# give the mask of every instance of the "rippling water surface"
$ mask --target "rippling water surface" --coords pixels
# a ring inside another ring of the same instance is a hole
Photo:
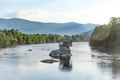
[[[44,44],[30,45],[26,45],[18,46],[2,49],[0,49],[0,80],[120,80],[120,62],[119,55],[114,54],[114,55],[109,54],[105,53],[101,53],[97,51],[92,51],[88,45],[88,43],[86,42],[82,42],[78,43],[73,43],[73,45],[71,48],[72,57],[71,57],[69,65],[71,66],[67,66],[71,68],[63,68],[63,65],[59,62],[51,64],[43,63],[39,61],[46,59],[52,59],[49,57],[49,53],[53,50],[58,49],[58,45],[57,43],[55,44],[49,43],[51,44]],[[117,56],[117,61],[116,59]]]

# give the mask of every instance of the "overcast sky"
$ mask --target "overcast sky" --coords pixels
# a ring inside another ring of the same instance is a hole
[[[0,17],[3,18],[22,18],[35,21],[48,22],[59,22],[57,23],[70,22],[87,23],[93,23],[102,24],[107,23],[110,17],[119,17],[120,15],[120,0],[0,0]]]

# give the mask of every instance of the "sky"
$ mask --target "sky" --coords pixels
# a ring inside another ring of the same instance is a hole
[[[62,23],[69,22],[86,23],[105,24],[109,21],[110,17],[120,17],[120,9],[119,11],[120,5],[120,0],[0,0],[0,18],[21,18],[33,21],[46,22],[51,22]]]

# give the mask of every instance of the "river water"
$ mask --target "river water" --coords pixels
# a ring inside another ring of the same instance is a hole
[[[96,51],[91,50],[88,44],[88,42],[81,42],[77,43],[73,43],[73,45],[71,48],[72,57],[71,58],[69,61],[68,67],[67,68],[63,68],[63,66],[61,62],[51,63],[53,64],[43,63],[39,61],[46,59],[51,59],[51,57],[49,57],[49,53],[53,50],[58,49],[58,44],[56,43],[42,44],[28,45],[16,46],[8,48],[0,49],[0,80],[120,80],[120,64],[119,60],[115,60],[113,57],[112,59],[108,57],[106,58],[105,56],[111,56],[115,57],[116,54],[112,55],[111,54],[103,53]],[[100,57],[101,55],[102,57],[102,58]]]

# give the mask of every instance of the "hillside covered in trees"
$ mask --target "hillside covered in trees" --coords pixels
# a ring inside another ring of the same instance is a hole
[[[73,22],[63,23],[59,23],[45,22],[47,23],[43,22],[39,22],[27,20],[26,19],[16,18],[4,19],[0,18],[0,29],[10,29],[8,30],[12,29],[16,29],[24,33],[31,34],[35,34],[36,32],[40,34],[52,34],[67,35],[71,35],[80,34],[84,32],[86,32],[92,30],[97,26],[99,25],[97,24],[93,24],[91,23],[85,24]]]
[[[73,36],[63,35],[65,36],[54,34],[26,34],[20,32],[20,31],[13,29],[9,30],[3,29],[5,30],[0,30],[0,47],[14,46],[17,45],[29,44],[33,44],[48,43],[54,43],[59,42],[65,39],[70,40],[72,40],[74,42],[84,41],[88,41],[89,40],[89,36],[85,35],[71,35]]]
[[[102,48],[104,48],[104,51],[108,51],[112,52],[110,51],[116,52],[120,52],[119,48],[120,50],[120,17],[112,17],[108,23],[108,24],[100,26],[95,28],[93,33],[92,33],[90,41],[90,45],[91,47],[96,49],[103,50]]]

